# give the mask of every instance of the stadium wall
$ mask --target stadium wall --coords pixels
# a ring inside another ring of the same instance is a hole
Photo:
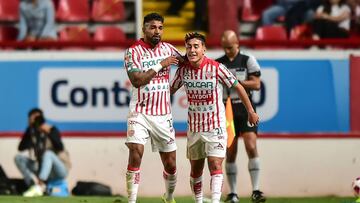
[[[349,54],[359,55],[359,51],[254,51],[253,53],[259,60],[263,72],[262,79],[263,89],[254,96],[261,119],[259,146],[262,163],[262,187],[268,196],[309,196],[330,195],[351,196],[350,182],[359,174],[360,135],[350,130],[350,120],[355,114],[349,110],[353,95],[349,90],[351,84]],[[3,97],[0,101],[0,163],[10,177],[20,177],[19,173],[15,167],[13,160],[21,134],[26,126],[26,116],[29,109],[36,106],[43,108],[50,123],[57,125],[62,130],[65,143],[72,157],[73,167],[68,179],[71,187],[79,180],[94,180],[110,185],[116,194],[125,194],[125,182],[124,177],[127,160],[127,152],[124,142],[129,84],[123,69],[123,52],[14,52],[9,53],[0,53],[0,93]],[[189,165],[185,157],[186,102],[185,94],[181,93],[174,97],[173,107],[178,146],[179,183],[176,191],[177,195],[190,195],[188,183]],[[152,186],[154,182],[161,180],[161,165],[157,153],[151,153],[148,145],[142,166],[142,184],[140,188],[140,196],[160,196],[164,190]],[[239,171],[240,195],[245,196],[250,195],[250,184],[244,147],[240,144]],[[219,50],[207,52],[209,57],[216,58],[223,53]],[[99,89],[107,90],[107,97],[94,94]],[[209,195],[209,186],[204,189]],[[228,189],[224,183],[224,194]],[[354,63],[351,67],[360,67]]]

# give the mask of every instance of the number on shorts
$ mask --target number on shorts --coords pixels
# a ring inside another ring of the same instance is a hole
[[[173,127],[172,123],[172,119],[173,118],[167,120],[167,121],[169,125],[169,128],[172,128]]]
[[[218,135],[223,134],[222,129],[223,128],[215,128],[216,134]]]

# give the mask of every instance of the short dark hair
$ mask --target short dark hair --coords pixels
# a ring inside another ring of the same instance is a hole
[[[156,13],[150,13],[146,15],[143,20],[143,24],[144,26],[146,22],[147,23],[153,20],[159,21],[163,23],[164,23],[164,19],[160,14]]]
[[[42,117],[43,115],[43,111],[39,108],[35,108],[31,109],[28,113],[28,117],[29,117],[34,114],[37,113],[41,115]]]
[[[191,33],[187,33],[185,36],[185,43],[187,43],[190,39],[194,39],[195,38],[201,41],[202,41],[203,44],[205,44],[206,40],[205,36],[199,33],[195,32],[189,32]]]

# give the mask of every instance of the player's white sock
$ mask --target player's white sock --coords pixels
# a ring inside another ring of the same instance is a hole
[[[128,198],[128,203],[136,203],[137,196],[139,184],[140,182],[140,169],[138,168],[132,168],[128,166],[128,169],[126,175],[127,188]]]
[[[173,174],[170,174],[164,170],[163,172],[163,176],[165,183],[166,196],[165,196],[168,201],[171,201],[173,198],[173,194],[176,186],[177,180],[177,174],[176,169]]]
[[[211,181],[210,185],[212,197],[212,203],[219,203],[220,201],[222,189],[223,181],[223,175],[222,170],[218,170],[216,171],[212,171],[211,174]]]
[[[259,180],[260,166],[260,162],[259,157],[254,157],[256,158],[249,159],[248,166],[249,171],[253,188],[253,192],[255,190],[259,190]]]
[[[229,184],[230,189],[230,193],[237,193],[237,166],[235,162],[231,163],[226,162],[225,166],[226,170],[227,179]]]
[[[198,203],[202,203],[203,201],[203,194],[202,187],[203,183],[202,176],[196,178],[190,177],[190,182],[191,188],[195,198],[195,202]]]

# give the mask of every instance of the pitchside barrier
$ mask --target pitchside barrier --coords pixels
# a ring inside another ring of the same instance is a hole
[[[360,137],[354,129],[360,129],[360,110],[353,101],[359,101],[359,59],[355,56],[360,55],[360,51],[302,50],[284,51],[250,51],[258,60],[262,69],[261,90],[254,93],[254,101],[261,119],[259,137],[269,139],[259,139],[259,146],[262,162],[262,188],[270,196],[351,195],[350,185],[353,178],[360,175],[359,169]],[[127,150],[124,144],[128,108],[130,83],[123,67],[124,51],[112,52],[64,52],[48,51],[28,52],[0,52],[0,139],[0,161],[10,176],[20,177],[13,160],[20,137],[27,124],[27,112],[34,107],[42,108],[48,121],[60,128],[74,164],[68,179],[70,188],[79,180],[96,181],[111,185],[114,193],[125,194],[125,173],[127,161]],[[189,167],[185,157],[187,105],[184,91],[180,91],[172,98],[172,109],[179,148],[178,152],[179,180],[177,195],[187,195],[191,193],[188,184]],[[157,154],[147,149],[142,166],[142,176],[141,195],[150,196],[161,195],[163,191],[151,186],[153,182],[161,180],[161,165]],[[244,151],[240,148],[239,163],[240,195],[248,195],[251,189],[247,169],[247,159]],[[221,57],[222,50],[211,50],[206,53],[211,58]],[[172,67],[173,76],[177,67]],[[227,191],[226,183],[223,192]]]

